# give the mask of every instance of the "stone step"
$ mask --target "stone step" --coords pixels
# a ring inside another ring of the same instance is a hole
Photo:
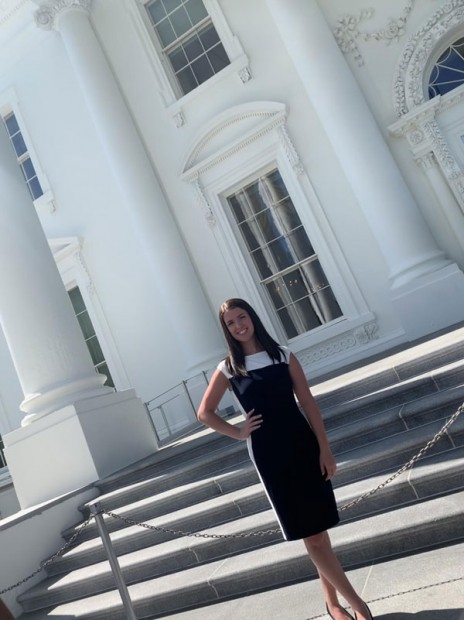
[[[364,360],[360,367],[314,385],[313,389],[321,407],[325,409],[344,402],[350,401],[426,373],[430,373],[440,368],[462,360],[462,354],[464,338],[464,327],[462,327],[417,345],[413,345],[402,351],[388,355],[379,360],[371,362]]]
[[[356,505],[346,509],[342,508],[379,485],[395,472],[390,472],[335,489],[337,501],[344,521],[363,516],[459,489],[464,486],[462,471],[464,464],[464,446],[431,457],[423,458],[412,471],[398,477],[384,488]],[[48,576],[54,576],[104,560],[106,556],[100,539],[96,538],[78,545],[53,562],[47,569]],[[277,529],[277,523],[266,499],[261,484],[256,484],[248,488],[248,495],[240,497],[240,511],[251,516],[238,519],[242,531],[255,530],[255,520],[260,523],[263,518],[263,513],[267,515],[265,529]],[[111,535],[112,542],[117,555],[129,554],[149,546],[153,549],[157,543],[160,547],[166,540],[172,540],[172,536],[164,537],[145,529],[135,526],[130,526]],[[156,518],[147,520],[148,525],[186,531],[198,531],[198,520],[193,529],[188,520],[182,526],[174,525],[165,518]],[[225,553],[235,553],[235,547],[229,540],[219,541],[203,539],[201,544],[215,546],[225,544]],[[249,539],[249,545],[270,543],[282,537],[275,535],[258,542],[253,538]],[[232,493],[222,498],[215,498],[217,504],[236,501],[237,495]],[[182,514],[173,513],[170,518],[176,523],[182,518]],[[193,511],[205,512],[201,504],[192,508]],[[228,532],[231,525],[228,521],[225,527]],[[252,512],[260,507],[262,512]],[[209,527],[206,522],[201,529]],[[186,540],[182,539],[185,547]]]
[[[231,471],[219,473],[218,477],[210,477],[200,482],[191,483],[180,487],[174,485],[166,492],[146,496],[139,494],[137,484],[134,496],[142,498],[129,504],[122,506],[120,501],[112,502],[115,493],[98,498],[106,509],[115,510],[120,514],[136,521],[142,521],[166,514],[183,507],[187,508],[203,500],[207,501],[237,488],[238,495],[242,490],[246,497],[246,486],[256,480],[247,460],[241,460],[240,467],[241,476]],[[443,426],[445,419],[439,419],[425,425],[405,431],[395,436],[394,442],[389,436],[337,454],[338,469],[335,481],[336,485],[348,484],[371,475],[399,467],[415,455]],[[458,418],[446,435],[439,440],[430,450],[429,455],[447,450],[464,443],[464,415]],[[96,535],[96,526],[92,522],[80,536],[81,540],[87,540]],[[116,531],[124,526],[124,522],[108,519],[108,531]],[[75,525],[62,532],[65,539],[69,539],[75,532]],[[124,489],[124,497],[133,499],[134,495],[130,493],[130,489]],[[242,467],[248,463],[245,475]],[[262,506],[262,502],[258,502],[258,506]]]
[[[332,448],[335,454],[400,432],[452,414],[464,400],[464,385],[418,399],[360,420],[356,420],[328,432]],[[124,506],[145,496],[166,492],[177,486],[182,488],[191,481],[198,480],[207,473],[225,471],[249,460],[244,444],[232,440],[221,448],[216,447],[207,453],[192,459],[177,468],[167,470],[149,478],[146,469],[139,472],[143,480],[102,495],[101,500],[103,506],[114,508]],[[81,509],[86,519],[88,515],[88,506],[83,505]]]
[[[278,543],[207,563],[129,586],[129,590],[138,618],[154,618],[184,609],[195,607],[213,602],[295,582],[314,574],[315,570],[300,541]],[[358,521],[348,522],[332,530],[332,540],[335,550],[345,566],[352,566],[375,559],[390,557],[400,553],[416,551],[430,546],[431,532],[435,544],[460,540],[464,537],[464,521],[462,517],[464,502],[464,490],[455,493],[410,506],[364,518],[361,528]],[[119,595],[113,590],[104,593],[96,594],[70,602],[54,605],[53,615],[74,618],[123,620],[125,617]],[[34,589],[22,595],[20,599],[25,611],[33,611],[42,605],[50,605],[51,587],[40,595],[34,596]],[[27,613],[21,617],[27,620]]]

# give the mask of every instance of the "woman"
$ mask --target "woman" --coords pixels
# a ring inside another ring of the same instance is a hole
[[[198,413],[199,420],[219,432],[235,439],[247,441],[251,459],[255,465],[286,540],[302,539],[320,577],[325,597],[327,611],[333,620],[373,620],[369,609],[352,587],[332,549],[327,530],[340,521],[330,480],[336,472],[336,464],[329,445],[319,409],[310,391],[302,368],[294,355],[285,347],[280,346],[268,333],[253,308],[243,299],[230,299],[222,304],[219,314],[220,321],[230,353],[218,366],[203,397]],[[215,413],[222,397],[230,385],[247,415],[242,427],[232,425]],[[343,596],[355,612],[355,619],[343,608],[338,599],[337,592]],[[298,408],[295,395],[304,414]]]

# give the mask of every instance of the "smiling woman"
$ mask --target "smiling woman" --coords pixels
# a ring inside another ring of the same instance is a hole
[[[320,575],[329,614],[338,620],[353,618],[339,603],[337,591],[344,597],[355,611],[357,620],[368,620],[372,617],[366,605],[352,587],[332,549],[327,530],[338,523],[339,518],[331,481],[336,469],[336,464],[330,448],[319,409],[309,389],[302,367],[289,349],[280,345],[269,335],[255,311],[245,300],[235,298],[225,301],[220,308],[219,318],[229,349],[229,354],[218,366],[203,397],[197,417],[207,425],[221,433],[238,440],[246,440],[250,457],[255,466],[285,540],[302,540]],[[240,427],[230,424],[215,414],[221,399],[230,386],[245,413],[245,423]]]

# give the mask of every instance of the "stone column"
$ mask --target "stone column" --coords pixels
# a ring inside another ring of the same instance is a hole
[[[0,185],[1,189],[0,216],[0,319],[25,397],[20,407],[27,414],[23,421],[24,425],[41,416],[78,400],[112,392],[111,388],[103,386],[105,377],[96,373],[77,321],[25,183],[4,125],[0,121]]]
[[[437,245],[419,210],[381,133],[361,91],[335,40],[316,0],[265,0],[269,10],[312,105],[324,129],[389,269],[392,298],[407,334],[412,338],[461,320],[456,311],[447,313],[445,308],[436,308],[429,300],[456,293],[464,302],[464,276],[444,255]]]
[[[223,347],[217,327],[179,232],[149,158],[115,78],[89,20],[91,0],[52,0],[43,4],[36,14],[36,21],[39,26],[46,29],[54,28],[60,33],[65,48],[86,102],[88,110],[118,186],[127,206],[127,214],[144,249],[159,295],[185,357],[186,367],[192,371],[203,369],[220,355]]]
[[[71,304],[61,279],[3,124],[0,121],[0,292],[0,319],[25,397],[21,407],[27,414],[22,427],[3,436],[6,458],[21,508],[27,508],[89,484],[153,453],[157,447],[155,435],[145,407],[132,390],[116,393],[110,388],[103,386],[104,376],[96,373]]]

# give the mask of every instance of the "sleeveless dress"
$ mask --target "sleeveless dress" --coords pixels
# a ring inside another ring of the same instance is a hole
[[[248,376],[233,376],[227,371],[224,360],[217,367],[227,377],[244,412],[252,410],[262,415],[262,426],[251,434],[247,441],[249,452],[286,540],[296,540],[317,534],[337,524],[339,517],[331,482],[324,480],[320,470],[318,442],[306,418],[297,405],[288,366],[290,352],[286,347],[282,347],[281,363],[274,362],[265,351],[244,357]]]

